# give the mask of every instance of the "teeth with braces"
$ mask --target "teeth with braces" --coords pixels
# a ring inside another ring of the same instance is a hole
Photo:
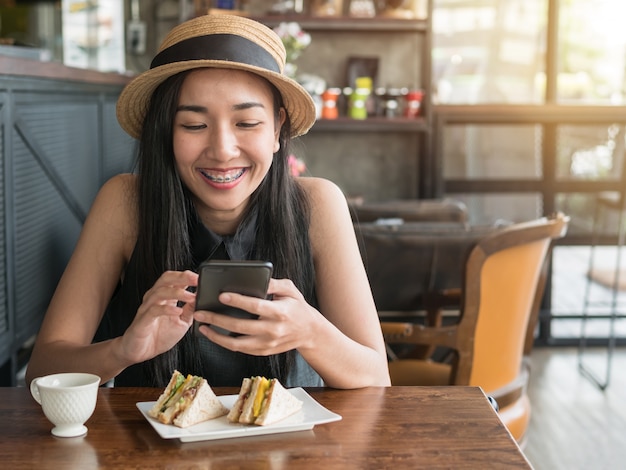
[[[243,174],[244,170],[242,168],[241,170],[234,174],[230,175],[211,175],[205,172],[202,173],[206,176],[206,177],[212,181],[219,183],[228,183],[233,181],[237,179]]]

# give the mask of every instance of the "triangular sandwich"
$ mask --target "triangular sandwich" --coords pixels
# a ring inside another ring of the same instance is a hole
[[[266,425],[272,424],[294,414],[302,409],[303,402],[296,398],[293,394],[283,387],[277,379],[269,379],[258,377],[247,378],[243,380],[239,396],[228,416],[229,421],[247,424]]]
[[[148,414],[163,424],[173,424],[182,428],[222,416],[228,413],[228,409],[224,407],[204,378],[197,376],[188,375],[184,377],[180,372],[175,371],[168,385]]]

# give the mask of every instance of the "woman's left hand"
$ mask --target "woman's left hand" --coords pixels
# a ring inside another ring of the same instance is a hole
[[[319,312],[309,305],[290,279],[270,279],[268,294],[272,296],[272,300],[261,299],[233,293],[222,293],[219,298],[220,302],[226,305],[238,308],[259,316],[258,319],[242,319],[207,311],[195,311],[194,318],[197,322],[208,324],[200,327],[200,332],[213,342],[228,349],[248,354],[262,356],[276,354],[303,347],[307,341],[311,340],[310,328]],[[217,332],[207,325],[213,325],[238,334],[238,336],[226,335]]]

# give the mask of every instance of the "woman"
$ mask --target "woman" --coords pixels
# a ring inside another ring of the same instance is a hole
[[[377,315],[357,245],[345,198],[334,184],[319,178],[292,178],[287,165],[289,139],[307,132],[316,119],[312,99],[300,85],[282,74],[286,52],[279,38],[268,28],[249,19],[226,15],[208,15],[185,22],[169,32],[149,70],[135,78],[122,92],[116,108],[121,127],[140,141],[137,175],[117,175],[102,187],[93,205],[74,252],[46,313],[27,371],[27,379],[58,371],[90,371],[105,380],[115,379],[115,385],[165,386],[174,369],[204,376],[212,386],[238,386],[244,376],[261,375],[277,377],[288,386],[324,385],[339,388],[390,385],[385,349]],[[237,319],[207,311],[194,311],[198,263],[208,259],[264,259],[274,263],[274,277],[268,285],[272,301],[224,292],[219,301],[259,316],[256,320]],[[194,320],[242,334],[238,336],[225,335],[206,326],[192,328]]]

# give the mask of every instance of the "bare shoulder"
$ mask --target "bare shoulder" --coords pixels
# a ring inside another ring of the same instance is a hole
[[[103,195],[116,199],[116,196],[129,196],[132,200],[136,194],[137,186],[137,178],[135,174],[123,173],[114,176],[104,183],[99,192],[99,197]]]
[[[346,199],[341,189],[333,182],[327,179],[315,177],[301,177],[297,180],[306,193],[311,203],[313,211],[319,211],[332,210],[334,213],[333,206],[336,210],[336,204],[347,207]]]
[[[135,175],[129,174],[120,174],[113,177],[103,184],[99,191],[93,204],[86,222],[86,226],[95,230],[103,236],[113,237],[118,240],[123,240],[125,253],[133,246],[136,238],[137,214],[136,198],[137,194],[137,179]]]
[[[118,211],[122,208],[122,213],[126,213],[130,210],[136,211],[137,181],[136,176],[131,174],[118,174],[105,182],[99,191],[91,211],[97,210],[112,211]]]
[[[311,214],[310,235],[315,253],[322,249],[327,252],[329,239],[346,241],[345,237],[352,238],[354,233],[351,219],[346,198],[342,190],[334,183],[328,179],[309,177],[302,177],[298,180],[308,197],[311,205]]]

